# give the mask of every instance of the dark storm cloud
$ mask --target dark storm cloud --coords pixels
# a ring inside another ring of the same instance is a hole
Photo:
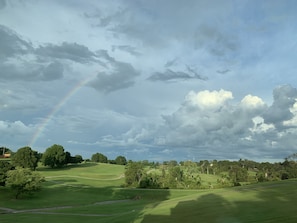
[[[189,71],[188,73],[181,71],[174,71],[170,69],[168,69],[164,72],[157,72],[152,75],[148,78],[148,80],[153,81],[163,81],[186,80],[193,79],[206,80],[207,78],[200,75],[196,72],[190,68],[188,66],[187,70]]]
[[[21,55],[26,54],[30,52],[32,52],[33,48],[30,43],[24,40],[16,33],[12,30],[5,26],[1,25],[0,26],[0,58],[5,59],[9,57],[13,57],[17,55]]]
[[[92,52],[85,46],[76,43],[72,43],[64,42],[60,45],[49,44],[45,46],[40,46],[36,51],[37,54],[46,57],[48,57],[60,59],[66,59],[74,61],[80,63],[87,63],[95,60],[96,55]]]
[[[102,72],[98,73],[97,78],[90,83],[90,87],[91,86],[97,90],[97,91],[105,93],[109,93],[115,91],[133,86],[135,82],[134,80],[139,74],[140,73],[136,71],[132,65],[124,62],[115,61],[111,63],[113,69],[112,70],[114,71],[106,72]]]
[[[38,58],[43,60],[37,61],[35,58],[36,52],[30,42],[25,40],[12,30],[4,26],[0,25],[0,59],[2,59],[0,62],[0,79],[5,80],[17,80],[32,81],[43,80],[48,81],[58,79],[63,76],[63,66],[60,62],[56,62],[50,63],[44,58]],[[33,57],[30,60],[29,57]]]
[[[274,99],[273,103],[265,114],[264,117],[266,123],[271,123],[278,127],[279,128],[283,126],[283,121],[289,120],[293,117],[293,113],[290,110],[296,101],[297,97],[297,89],[289,85],[284,85],[278,87],[274,89],[273,94],[273,99]]]

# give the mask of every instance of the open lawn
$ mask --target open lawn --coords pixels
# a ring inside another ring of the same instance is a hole
[[[50,223],[54,222],[73,223],[79,222],[90,223],[94,222],[123,223],[127,222],[144,223],[153,223],[202,222],[221,222],[225,223],[240,222],[297,222],[296,204],[297,196],[297,180],[291,180],[257,184],[231,188],[198,190],[162,190],[126,189],[120,187],[124,182],[124,166],[87,163],[69,167],[59,170],[39,167],[38,170],[46,179],[43,190],[31,196],[24,196],[19,200],[15,200],[9,190],[0,187],[0,223],[7,223]],[[209,177],[209,183],[215,180]]]

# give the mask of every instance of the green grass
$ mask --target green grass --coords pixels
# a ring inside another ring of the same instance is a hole
[[[31,196],[25,196],[19,200],[15,200],[9,190],[5,188],[0,188],[0,206],[17,210],[38,209],[52,207],[65,207],[63,208],[37,210],[29,212],[24,212],[5,214],[5,211],[0,209],[0,223],[40,223],[50,223],[54,222],[73,223],[79,222],[90,223],[111,223],[124,223],[128,222],[141,223],[152,222],[156,223],[199,222],[220,222],[224,223],[241,222],[297,222],[296,206],[297,194],[296,190],[297,180],[292,180],[257,184],[231,188],[199,190],[163,190],[127,189],[120,187],[123,182],[124,166],[86,163],[61,169],[51,169],[39,167],[38,171],[47,178],[43,190]],[[206,181],[211,183],[217,180],[212,176],[202,176]]]

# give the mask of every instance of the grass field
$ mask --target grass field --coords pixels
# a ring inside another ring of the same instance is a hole
[[[75,166],[70,166],[60,170],[54,170],[46,168],[37,169],[46,179],[43,190],[29,197],[24,197],[19,200],[15,200],[9,190],[0,187],[0,223],[7,223],[50,223],[54,222],[73,223],[79,222],[90,223],[96,222],[121,223],[131,222],[138,223],[149,223],[206,222],[220,222],[224,223],[241,222],[297,222],[296,204],[297,196],[297,180],[293,180],[256,184],[224,189],[190,190],[157,190],[125,189],[120,187],[124,182],[124,166],[88,163]],[[209,182],[215,181],[210,177]]]

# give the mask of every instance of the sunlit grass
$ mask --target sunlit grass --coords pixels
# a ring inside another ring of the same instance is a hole
[[[26,196],[19,200],[15,200],[8,188],[0,188],[0,207],[5,207],[17,210],[23,210],[56,207],[56,209],[42,210],[38,212],[30,212],[0,215],[0,223],[15,223],[37,222],[48,223],[53,222],[74,223],[83,221],[84,223],[103,222],[123,223],[128,222],[142,223],[151,222],[157,223],[201,222],[297,222],[296,205],[297,195],[296,190],[297,180],[291,180],[276,182],[272,182],[221,189],[189,190],[168,190],[162,189],[156,190],[120,188],[125,179],[121,177],[126,167],[107,164],[91,164],[87,163],[62,169],[38,168],[39,172],[47,178],[43,190],[31,196]],[[215,183],[217,176],[209,175],[201,175],[205,182]]]

